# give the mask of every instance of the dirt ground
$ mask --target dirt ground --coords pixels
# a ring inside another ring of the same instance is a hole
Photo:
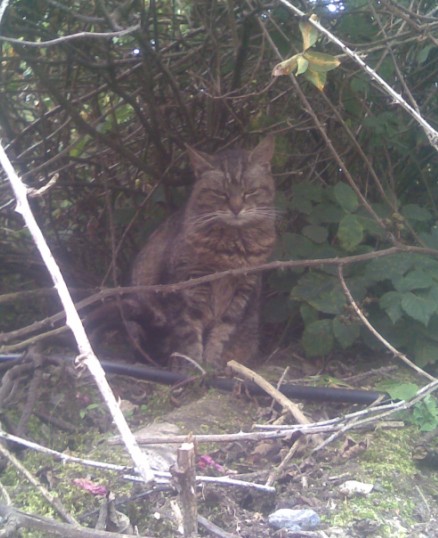
[[[289,439],[229,440],[196,443],[197,475],[242,480],[244,485],[234,486],[203,482],[197,489],[198,513],[218,528],[208,530],[200,523],[199,536],[279,537],[294,536],[349,537],[438,537],[438,505],[437,434],[421,432],[410,420],[410,411],[338,435],[321,450],[312,451],[325,436],[313,442],[310,436],[291,435]],[[3,412],[3,429],[64,453],[109,463],[132,465],[124,449],[118,442],[117,433],[89,374],[80,374],[60,360],[41,365],[37,383],[34,369],[19,378],[17,373],[15,390]],[[109,381],[132,428],[139,436],[187,434],[227,434],[256,431],[253,424],[272,424],[281,417],[281,411],[267,396],[252,397],[244,392],[230,393],[206,388],[197,380],[184,386],[172,388],[123,376],[109,375]],[[12,447],[23,465],[47,488],[82,525],[94,527],[110,491],[117,511],[128,518],[142,536],[178,536],[178,496],[174,488],[162,485],[152,490],[126,480],[122,473],[58,461],[51,456],[31,450]],[[361,357],[334,359],[323,365],[290,358],[286,355],[261,369],[263,375],[273,381],[280,379],[287,363],[292,364],[286,379],[295,383],[375,389],[380,381],[412,378],[411,374],[386,358]],[[2,485],[8,491],[13,506],[29,513],[59,519],[58,515],[43,499],[37,488],[24,479],[11,462],[2,465]],[[313,509],[322,520],[317,527],[304,532],[277,530],[268,525],[268,515],[278,508]],[[309,420],[315,422],[341,416],[365,408],[359,405],[319,402],[306,402],[299,405]],[[149,463],[165,471],[175,462],[178,443],[144,446]],[[346,481],[355,481],[372,486],[371,493],[345,492]],[[264,484],[270,478],[275,489],[274,493],[256,490],[250,484]],[[37,531],[25,531],[24,536],[47,536]],[[7,371],[11,372],[12,364],[3,369],[3,387]],[[285,415],[282,422],[293,424],[293,420]]]

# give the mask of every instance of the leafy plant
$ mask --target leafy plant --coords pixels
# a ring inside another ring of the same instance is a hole
[[[288,75],[295,71],[297,75],[303,74],[305,78],[321,91],[323,90],[326,82],[327,72],[334,69],[340,65],[340,61],[332,55],[316,51],[308,50],[316,44],[318,37],[318,31],[309,21],[301,21],[299,27],[302,35],[303,47],[303,51],[281,62],[274,67],[273,72],[273,76],[277,76]],[[310,16],[310,20],[317,21],[317,17],[314,14]]]
[[[431,431],[438,427],[438,403],[436,398],[430,394],[418,402],[409,410],[401,412],[402,416],[407,418],[408,422],[415,424],[421,431],[426,432]],[[403,400],[407,401],[413,398],[419,390],[419,386],[414,383],[406,383],[394,381],[386,381],[377,385],[377,388],[387,393],[394,400]]]
[[[419,427],[421,431],[426,432],[432,431],[438,428],[438,404],[436,399],[432,395],[428,395],[420,402],[414,406],[412,414],[412,419],[414,423]]]
[[[411,353],[418,364],[423,366],[438,360],[438,260],[426,255],[414,253],[399,253],[389,257],[376,258],[370,261],[345,267],[345,276],[347,284],[353,296],[368,316],[372,324],[395,345],[400,346]],[[300,233],[285,232],[281,238],[280,255],[285,259],[321,259],[370,252],[378,246],[385,246],[385,231],[365,212],[352,188],[343,182],[327,187],[301,183],[292,188],[289,210],[300,217]],[[304,326],[302,344],[308,356],[316,356],[330,352],[337,345],[345,349],[361,341],[373,348],[379,343],[365,331],[351,309],[334,269],[323,266],[319,269],[311,269],[299,275],[295,273],[290,278],[289,302],[297,304]],[[389,228],[405,229],[407,224],[415,229],[423,230],[423,236],[433,235],[434,227],[431,214],[423,207],[410,203],[402,207],[394,216],[380,204],[373,204],[372,208],[386,223]],[[298,311],[290,306],[289,311]]]

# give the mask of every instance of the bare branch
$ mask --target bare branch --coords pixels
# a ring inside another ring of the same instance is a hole
[[[0,41],[2,41],[14,44],[38,48],[43,48],[78,39],[87,38],[107,38],[120,37],[126,35],[132,34],[140,29],[140,25],[136,25],[125,29],[114,32],[80,32],[78,33],[60,37],[52,40],[37,42],[28,41],[4,36],[0,34]]]
[[[144,455],[139,448],[108,383],[103,369],[92,348],[71,297],[65,282],[31,210],[27,197],[27,188],[21,181],[12,166],[1,144],[0,145],[0,161],[7,175],[15,194],[17,201],[17,210],[23,217],[28,227],[52,278],[66,313],[66,321],[75,336],[81,355],[82,362],[87,366],[94,377],[111,414],[126,444],[128,450],[136,464],[145,482],[151,482],[154,478],[153,473],[146,461]]]

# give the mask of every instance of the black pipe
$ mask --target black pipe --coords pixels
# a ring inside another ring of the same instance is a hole
[[[370,405],[378,399],[388,400],[389,396],[385,393],[356,389],[344,389],[328,387],[316,387],[288,384],[284,384],[279,389],[282,394],[293,399],[303,400],[361,404]],[[169,385],[185,382],[189,377],[182,373],[141,365],[135,365],[102,360],[101,365],[107,373],[130,376],[134,378]],[[205,384],[210,387],[226,391],[232,391],[241,384],[251,394],[255,395],[267,393],[255,383],[248,381],[242,382],[234,379],[219,377],[208,377]],[[23,358],[22,354],[6,354],[0,356],[0,363]]]

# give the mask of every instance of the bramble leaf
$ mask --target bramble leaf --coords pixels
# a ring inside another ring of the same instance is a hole
[[[302,339],[302,344],[308,356],[318,356],[325,355],[331,351],[333,347],[334,341],[332,327],[332,321],[327,319],[323,320],[319,320],[309,324],[305,328]]]
[[[346,303],[346,299],[337,278],[324,274],[313,272],[309,272],[302,276],[295,287],[291,291],[290,297],[292,300],[305,301],[317,310],[326,314],[340,314],[343,310]]]
[[[302,234],[307,237],[315,243],[321,244],[327,241],[328,235],[328,231],[326,227],[315,225],[307,225],[302,230]]]
[[[414,269],[398,279],[393,279],[394,286],[398,291],[402,292],[411,291],[417,289],[422,289],[429,288],[433,285],[433,281],[432,276],[428,273],[420,269]]]
[[[358,322],[352,321],[354,322],[348,321],[346,322],[338,317],[333,319],[333,331],[335,336],[337,340],[340,344],[343,349],[345,349],[352,345],[358,338],[360,334],[360,326]]]
[[[416,204],[407,204],[401,208],[400,212],[406,219],[414,221],[422,222],[426,222],[432,219],[432,215],[429,210]]]
[[[353,189],[348,184],[343,182],[340,182],[335,185],[333,190],[335,198],[338,203],[344,210],[348,212],[352,212],[356,210],[359,204],[359,201],[357,196]]]
[[[413,350],[414,351],[415,363],[422,368],[423,368],[431,364],[435,364],[438,360],[438,343],[428,338],[424,335],[420,335],[415,341],[415,344]]]
[[[381,296],[379,301],[379,305],[387,314],[391,320],[394,325],[402,316],[403,312],[401,302],[403,294],[395,291],[390,291]]]
[[[436,311],[436,306],[435,302],[425,297],[420,296],[411,292],[403,294],[401,305],[406,314],[407,314],[412,318],[422,323],[427,326],[431,316]]]
[[[379,382],[378,389],[384,391],[388,393],[392,399],[399,400],[409,400],[414,397],[417,392],[419,388],[416,384],[412,383],[402,383],[391,381],[386,382],[380,383]]]
[[[340,221],[338,229],[337,236],[343,248],[348,251],[354,250],[363,240],[363,227],[361,223],[358,218],[354,215],[348,214]]]

